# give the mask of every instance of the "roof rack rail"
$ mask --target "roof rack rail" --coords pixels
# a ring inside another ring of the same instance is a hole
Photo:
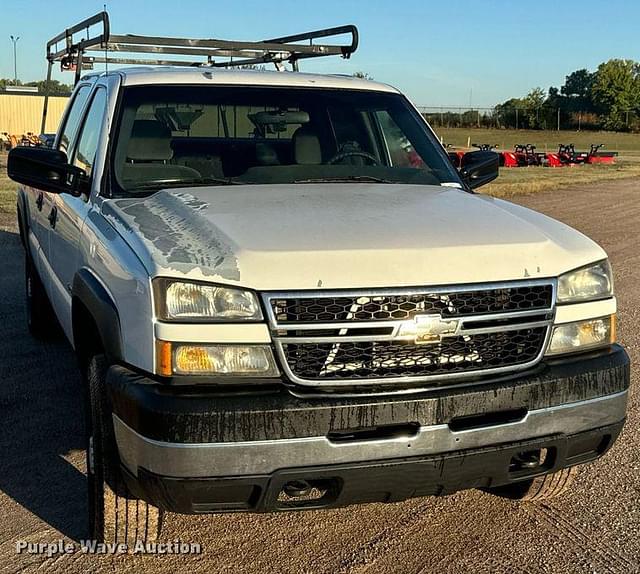
[[[91,69],[95,63],[220,67],[231,67],[260,64],[273,64],[281,70],[286,61],[298,70],[298,60],[326,56],[337,55],[347,58],[358,48],[358,30],[353,24],[254,42],[213,39],[196,39],[131,35],[116,35],[111,33],[108,13],[103,11],[67,29],[47,42],[47,59],[50,66],[55,62],[60,62],[62,70],[75,70],[77,83],[83,69]],[[314,40],[333,37],[350,34],[351,40],[349,44],[314,44]],[[177,56],[192,56],[191,61],[157,59],[158,54]],[[91,27],[101,28],[91,35]],[[140,59],[139,55],[148,56]]]
[[[214,67],[233,67],[273,63],[278,70],[283,70],[285,62],[290,63],[294,71],[298,71],[298,60],[335,55],[348,59],[358,46],[359,36],[355,25],[347,25],[254,42],[221,40],[217,39],[197,39],[111,34],[109,16],[105,10],[65,30],[47,42],[46,55],[48,63],[47,88],[50,84],[53,63],[59,62],[62,70],[75,71],[74,85],[80,80],[83,70],[92,69],[94,64],[129,64],[152,65]],[[314,44],[314,40],[342,35],[351,35],[351,41],[347,44]],[[192,60],[168,60],[149,57],[158,54],[174,56],[192,56]],[[48,90],[45,97],[41,130],[44,134],[48,103]]]

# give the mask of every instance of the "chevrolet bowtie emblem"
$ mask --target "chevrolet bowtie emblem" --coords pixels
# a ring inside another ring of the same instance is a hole
[[[444,319],[438,314],[431,314],[427,315],[417,315],[411,320],[403,322],[398,330],[397,337],[406,338],[413,337],[416,344],[421,344],[436,343],[441,341],[444,335],[452,335],[456,333],[459,325],[459,321],[454,319]]]

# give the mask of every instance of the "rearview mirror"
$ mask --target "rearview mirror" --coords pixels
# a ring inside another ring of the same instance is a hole
[[[464,181],[473,189],[475,189],[492,181],[498,177],[499,173],[499,154],[491,151],[475,151],[466,153],[461,159],[460,174]]]
[[[54,193],[69,193],[76,196],[80,195],[86,185],[87,180],[85,172],[79,168],[68,164],[67,156],[64,152],[43,147],[16,147],[9,152],[7,162],[7,174],[14,181],[42,190]]]

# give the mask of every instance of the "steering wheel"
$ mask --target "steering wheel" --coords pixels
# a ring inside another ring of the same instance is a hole
[[[327,165],[332,165],[337,163],[349,157],[361,157],[366,159],[370,161],[374,165],[379,165],[380,163],[378,159],[370,153],[362,151],[356,150],[349,151],[345,151],[339,152],[327,161]]]

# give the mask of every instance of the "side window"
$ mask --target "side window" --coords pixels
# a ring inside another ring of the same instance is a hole
[[[93,168],[101,130],[106,109],[106,89],[99,88],[96,92],[92,100],[84,121],[74,155],[73,164],[86,172],[87,176],[91,176]]]
[[[78,90],[75,96],[69,112],[66,117],[63,130],[59,141],[58,150],[68,153],[71,148],[76,136],[81,117],[82,112],[91,90],[91,86],[87,85],[83,85]]]

